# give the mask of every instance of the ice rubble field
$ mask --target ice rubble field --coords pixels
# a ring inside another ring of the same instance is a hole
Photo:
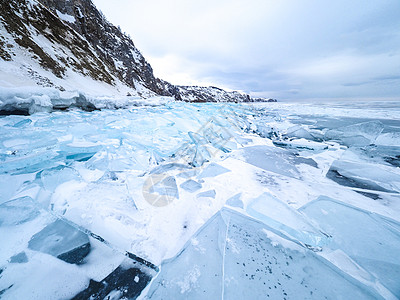
[[[350,104],[192,104],[172,102],[157,106],[138,106],[127,109],[86,112],[76,110],[0,118],[0,299],[104,299],[134,298],[169,299],[368,299],[398,299],[400,295],[400,105],[394,102],[355,102]]]

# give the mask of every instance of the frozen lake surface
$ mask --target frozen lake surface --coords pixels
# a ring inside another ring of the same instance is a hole
[[[400,102],[384,102],[225,104],[169,102],[161,105],[132,107],[127,109],[86,112],[78,110],[34,114],[30,116],[0,116],[0,298],[5,299],[114,299],[125,298],[164,299],[399,299],[400,292]]]

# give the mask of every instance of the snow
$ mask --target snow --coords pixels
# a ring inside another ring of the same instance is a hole
[[[62,20],[70,23],[74,23],[76,21],[74,16],[66,14],[61,13],[60,11],[56,10],[57,16]]]
[[[27,103],[28,107],[36,106],[35,113],[28,116],[0,116],[0,246],[0,290],[4,299],[27,298],[42,299],[71,298],[88,288],[91,279],[103,283],[125,270],[130,270],[129,261],[153,280],[142,293],[141,298],[258,298],[269,293],[270,297],[392,299],[400,296],[400,286],[396,280],[400,275],[400,170],[397,164],[400,146],[396,143],[400,129],[400,107],[398,103],[381,107],[364,103],[353,105],[336,103],[331,113],[324,104],[299,105],[279,103],[254,104],[216,103],[192,104],[174,101],[166,97],[153,97],[147,100],[128,97],[84,95],[87,100],[101,110],[89,112],[74,108],[67,111],[53,111],[54,103],[74,103],[81,94],[77,91],[60,92],[54,88],[2,88],[1,103]],[[140,274],[132,275],[131,283],[142,288],[148,283]],[[120,297],[124,293],[114,288],[105,294]],[[39,105],[48,109],[37,113]],[[74,233],[64,237],[65,229]],[[361,135],[365,140],[350,138]]]
[[[112,102],[119,102],[129,93],[133,99],[137,99],[150,98],[156,96],[154,92],[150,91],[138,82],[134,81],[135,89],[129,87],[114,76],[112,85],[92,78],[77,71],[72,64],[68,66],[60,60],[61,58],[65,61],[71,62],[71,60],[80,61],[69,49],[60,44],[56,44],[41,34],[38,34],[36,29],[31,25],[27,25],[28,37],[35,43],[48,55],[66,69],[65,74],[62,78],[57,77],[50,71],[45,69],[41,66],[37,57],[16,43],[13,36],[10,35],[5,28],[4,24],[0,21],[0,29],[2,37],[6,40],[12,57],[11,61],[0,60],[0,93],[1,97],[5,93],[9,95],[12,89],[30,91],[32,95],[42,96],[48,94],[45,88],[50,88],[56,91],[64,90],[70,93],[76,93],[83,94],[88,97],[92,96],[97,101],[99,106],[103,107],[112,106],[108,100],[112,99]],[[70,22],[75,21],[74,17],[57,11],[58,16],[65,21]],[[95,50],[90,45],[88,51],[91,51],[93,55],[97,57]],[[23,99],[14,99],[14,102],[27,101],[24,97]],[[67,39],[72,39],[74,34],[70,33]],[[37,5],[37,2],[31,0],[31,5]],[[51,37],[51,29],[46,29]],[[81,13],[78,7],[78,14],[82,14]],[[42,87],[43,92],[38,87]],[[39,102],[46,100],[42,99]]]

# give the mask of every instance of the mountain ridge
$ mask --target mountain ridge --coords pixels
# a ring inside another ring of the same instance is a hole
[[[84,85],[83,91],[93,83],[93,89],[101,92],[102,88],[95,88],[100,83],[112,93],[113,89],[121,94],[136,96],[146,98],[159,95],[173,97],[177,100],[192,102],[239,102],[268,101],[273,99],[253,99],[249,95],[236,92],[228,92],[222,89],[214,87],[184,86],[174,85],[164,80],[155,77],[151,66],[134,44],[131,38],[107,20],[105,16],[98,10],[91,0],[17,0],[8,2],[1,2],[0,34],[0,69],[7,71],[7,66],[13,66],[17,72],[13,72],[12,76],[20,72],[21,81],[27,78],[38,85],[45,87],[55,87],[61,91],[73,89],[75,83]],[[8,79],[2,79],[7,83]]]

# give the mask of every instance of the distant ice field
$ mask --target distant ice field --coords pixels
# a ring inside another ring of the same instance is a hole
[[[124,299],[258,299],[262,298],[281,299],[400,299],[400,135],[400,102],[268,103],[211,103],[197,104],[153,99],[153,106],[137,104],[116,110],[106,109],[87,112],[78,109],[34,113],[29,116],[0,116],[0,299]]]

